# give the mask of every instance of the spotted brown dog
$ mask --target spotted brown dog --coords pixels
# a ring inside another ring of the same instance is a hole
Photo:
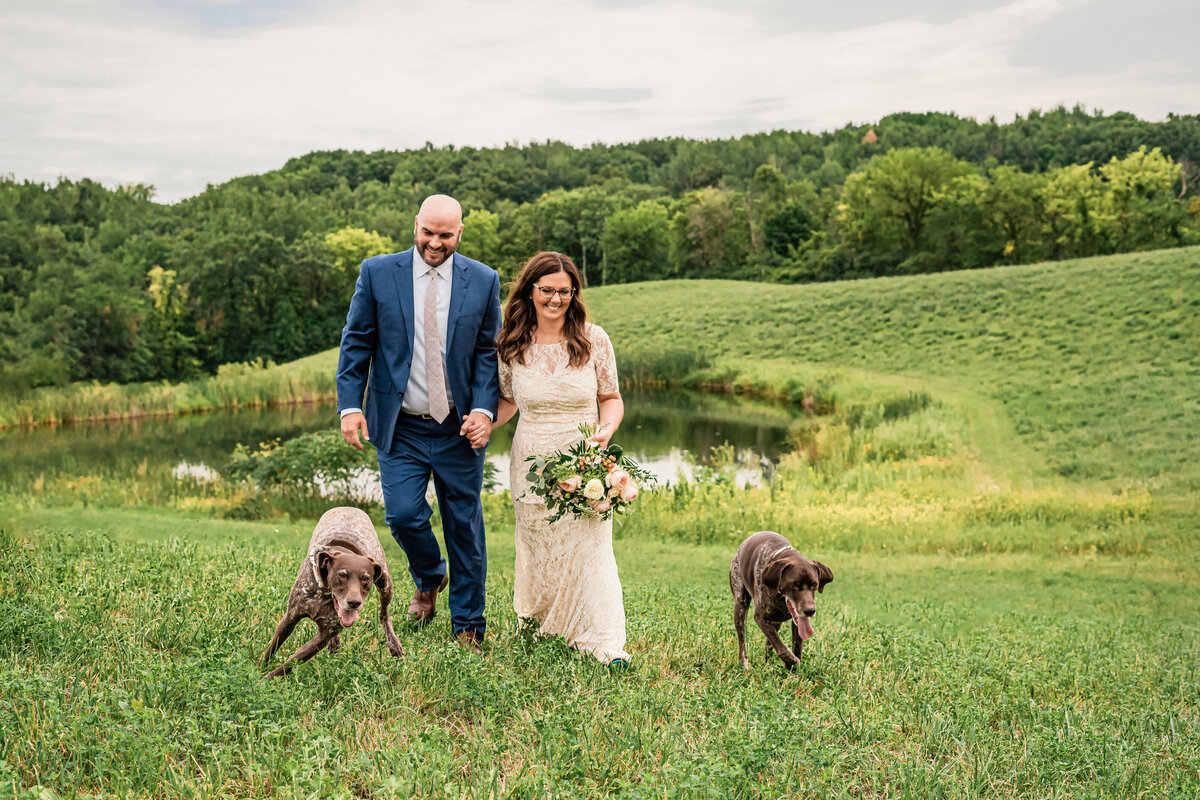
[[[308,617],[317,625],[317,634],[284,663],[269,673],[265,679],[275,678],[288,673],[298,663],[310,659],[326,646],[332,654],[340,646],[340,631],[356,622],[373,584],[379,589],[381,621],[390,653],[397,658],[403,657],[403,649],[393,629],[388,610],[394,591],[385,556],[370,518],[364,511],[351,507],[339,507],[327,511],[317,523],[306,554],[288,599],[286,610],[262,659],[264,668],[274,653],[290,635],[301,618]]]
[[[730,584],[734,602],[734,622],[739,644],[739,658],[744,669],[749,667],[745,643],[745,619],[750,603],[754,605],[754,620],[767,638],[765,657],[769,660],[773,648],[789,669],[800,664],[803,642],[815,635],[811,619],[816,614],[814,592],[823,592],[824,586],[833,580],[832,570],[824,564],[804,558],[780,533],[761,531],[750,535],[740,546],[730,565]],[[792,650],[787,649],[779,634],[780,626],[789,619],[792,624]]]

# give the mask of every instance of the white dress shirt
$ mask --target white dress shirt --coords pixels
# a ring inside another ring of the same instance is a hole
[[[445,375],[445,356],[448,344],[447,332],[453,269],[453,253],[437,268],[428,267],[414,246],[413,253],[413,279],[414,339],[410,374],[401,409],[408,414],[429,414],[430,405],[426,380],[427,376],[424,311],[427,293],[432,280],[438,280],[437,293],[437,317],[441,350],[434,357],[441,358]],[[446,389],[448,407],[453,411],[454,406],[447,378]]]

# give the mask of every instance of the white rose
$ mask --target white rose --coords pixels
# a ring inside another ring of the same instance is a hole
[[[599,500],[605,496],[605,488],[603,483],[598,479],[592,479],[586,485],[583,490],[584,496],[592,500]]]

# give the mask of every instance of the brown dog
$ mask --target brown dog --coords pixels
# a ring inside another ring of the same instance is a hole
[[[380,617],[389,651],[398,658],[403,656],[403,649],[392,627],[388,612],[393,589],[384,554],[370,518],[360,508],[340,507],[327,511],[316,524],[308,550],[288,599],[287,608],[262,659],[263,667],[290,635],[301,618],[308,617],[318,626],[317,634],[282,665],[268,674],[267,679],[287,674],[295,664],[310,659],[324,647],[335,653],[340,645],[340,631],[356,621],[373,583],[378,587],[380,595]]]
[[[750,602],[754,604],[754,619],[767,638],[766,659],[770,658],[772,647],[789,669],[800,664],[803,642],[815,635],[810,619],[815,613],[814,592],[822,592],[825,585],[833,580],[832,571],[825,565],[805,558],[781,535],[768,531],[761,531],[751,535],[741,544],[730,565],[730,583],[734,601],[734,622],[739,644],[739,657],[743,668],[749,668],[745,644],[745,619]],[[790,619],[792,623],[792,650],[788,651],[779,634],[780,625]]]

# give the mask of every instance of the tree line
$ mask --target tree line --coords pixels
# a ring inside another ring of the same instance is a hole
[[[805,282],[983,267],[1200,243],[1200,115],[1173,115],[1161,122],[1061,108],[1000,123],[935,113],[891,115],[872,125],[849,125],[832,132],[777,131],[722,140],[658,139],[576,148],[555,141],[483,149],[427,146],[409,151],[324,151],[292,159],[277,171],[234,179],[171,206],[154,203],[152,187],[137,185],[109,189],[87,179],[49,185],[8,178],[0,182],[0,386],[10,391],[76,380],[124,382],[194,377],[224,364],[258,359],[285,361],[335,346],[361,258],[410,246],[413,218],[421,199],[434,192],[454,195],[467,209],[462,251],[495,266],[507,280],[535,250],[552,249],[571,254],[592,285],[679,278],[727,278],[781,282]]]

